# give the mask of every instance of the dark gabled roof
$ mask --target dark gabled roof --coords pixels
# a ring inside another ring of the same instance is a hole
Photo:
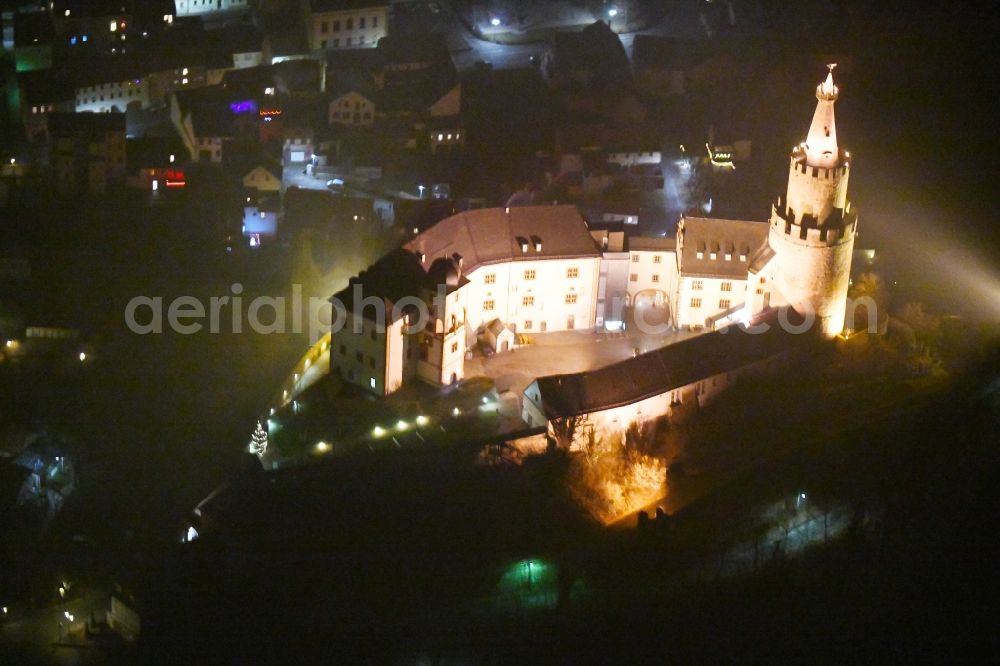
[[[540,406],[547,419],[585,414],[634,403],[720,374],[737,370],[753,363],[777,356],[816,339],[810,333],[796,334],[787,332],[778,324],[777,311],[772,311],[759,321],[768,325],[765,332],[753,333],[739,325],[691,338],[615,364],[587,372],[539,377],[534,384],[538,387]],[[798,322],[794,313],[789,313],[788,322]]]
[[[770,245],[767,241],[751,258],[748,271],[755,274],[760,272],[771,260],[776,254],[775,250]]]
[[[43,103],[47,104],[74,100],[75,92],[71,80],[59,70],[48,69],[22,72],[17,74],[18,82],[22,91],[22,101],[28,105]]]
[[[680,259],[680,270],[683,275],[690,276],[745,278],[752,256],[766,243],[769,225],[765,222],[694,217],[684,217],[683,246]],[[732,255],[730,262],[724,259],[727,253]],[[711,253],[716,253],[716,259],[711,259]],[[740,261],[741,256],[747,257],[744,261]],[[701,259],[696,255],[702,253]]]
[[[145,136],[138,138],[130,138],[126,140],[126,161],[127,169],[132,172],[142,168],[167,168],[173,166],[169,159],[170,154],[179,155],[184,154],[184,145],[175,134],[169,137],[155,137]]]
[[[630,71],[628,57],[620,39],[604,21],[597,21],[582,30],[573,32],[557,32],[553,35],[551,48],[556,66],[561,71],[583,70],[602,71],[617,70],[626,75]]]
[[[381,2],[377,0],[310,0],[309,3],[312,12],[318,12],[344,10],[353,10],[382,7],[391,4],[387,1]]]
[[[48,12],[40,11],[36,12],[17,12],[14,16],[15,47],[32,46],[51,43],[55,34],[54,26]]]
[[[451,62],[451,57],[446,42],[440,33],[430,32],[415,32],[413,33],[397,33],[386,36],[379,40],[376,48],[383,65],[411,63],[433,62]]]
[[[298,59],[283,61],[272,66],[275,84],[281,92],[291,93],[304,92],[319,92],[323,82],[323,63],[310,59]]]
[[[382,59],[381,54],[377,48],[366,48],[364,49],[343,49],[330,51],[326,54],[328,77],[335,72],[352,72],[364,74],[369,74],[380,66]]]
[[[705,46],[698,42],[688,41],[681,41],[671,38],[640,34],[635,37],[633,44],[633,65],[636,71],[643,69],[658,69],[681,70],[690,68],[702,62],[710,56]]]
[[[56,136],[83,135],[95,136],[112,131],[126,132],[126,115],[122,113],[88,113],[54,112],[48,114],[47,122],[49,131]]]
[[[635,236],[628,237],[628,249],[642,251],[646,250],[653,251],[661,250],[662,251],[676,251],[676,237],[672,236],[663,237]]]
[[[289,187],[284,194],[285,222],[289,228],[299,228],[306,227],[323,228],[335,223],[345,221],[355,214],[371,217],[373,213],[373,200],[362,197],[348,197],[338,196],[329,191],[293,187]]]
[[[375,101],[377,93],[375,85],[370,73],[351,69],[337,72],[333,74],[327,73],[327,96],[330,101],[350,92],[355,92],[371,101]]]
[[[427,263],[439,257],[450,257],[458,253],[463,259],[463,272],[469,273],[480,265],[509,261],[580,257],[599,257],[600,253],[582,217],[574,206],[565,205],[477,209],[468,211],[446,218],[417,236],[404,246],[409,250],[425,255]],[[541,251],[535,250],[535,238],[541,242]],[[522,252],[522,243],[527,244],[527,252]]]
[[[405,297],[419,297],[423,287],[432,288],[428,275],[424,270],[419,260],[413,253],[403,249],[397,249],[385,255],[357,276],[351,278],[347,287],[333,296],[330,300],[339,300],[348,312],[355,312],[355,286],[360,285],[362,298],[377,297],[386,305],[386,321],[388,321],[393,305]],[[371,307],[365,307],[364,317],[372,316],[373,312]]]

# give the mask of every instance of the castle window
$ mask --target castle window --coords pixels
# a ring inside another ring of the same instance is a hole
[[[710,252],[710,260],[714,260],[713,261],[717,259],[717,254],[716,252],[712,252],[711,254]]]
[[[739,261],[742,262],[746,262],[747,260],[747,255],[745,254],[740,254],[739,257]]]
[[[699,250],[696,254],[697,259],[703,259],[704,257],[704,252],[700,251]]]
[[[731,261],[732,259],[732,254],[730,253],[726,253],[725,256],[725,261]]]
[[[533,269],[524,270],[523,277],[524,280],[534,280],[536,276],[536,271]]]
[[[495,309],[495,300],[487,300],[483,302],[483,309],[486,311],[491,311]]]
[[[653,259],[653,263],[656,264],[660,264],[662,261],[662,256],[660,255],[654,255]]]
[[[631,262],[634,263],[638,263],[640,260],[640,255],[634,252],[631,256]]]
[[[356,351],[355,357],[357,362],[362,363],[363,361],[363,356],[362,352],[358,351],[357,353]]]
[[[692,283],[692,290],[701,290],[704,288],[704,284],[703,280],[693,280]]]
[[[720,291],[725,292],[731,292],[732,290],[732,282],[722,282],[721,284]]]
[[[522,298],[522,305],[526,307],[530,307],[534,305],[534,296],[529,295]]]
[[[576,304],[577,302],[577,297],[578,295],[574,293],[575,294],[567,294],[565,297],[565,304]]]
[[[762,295],[764,292],[763,288],[757,288],[756,290],[756,294],[758,295]]]
[[[524,330],[531,330],[532,328],[532,320],[525,320],[524,323],[524,327],[523,325]]]
[[[690,307],[693,308],[700,308],[702,304],[702,299],[700,298],[692,298],[690,301]]]
[[[630,282],[637,282],[638,280],[638,274],[636,273],[631,273],[629,279]]]
[[[451,348],[451,352],[455,354],[458,350],[459,345],[457,341],[456,341],[452,343]]]
[[[655,274],[653,275],[652,276],[652,282],[654,283],[658,283],[660,278],[659,274]]]
[[[578,278],[579,273],[579,269],[575,267],[567,268],[567,279],[574,279]]]
[[[495,284],[496,280],[496,273],[490,273],[485,275],[484,280],[484,284]]]
[[[719,302],[719,307],[721,310],[725,310],[730,308],[731,307],[731,303],[730,299],[721,299]]]

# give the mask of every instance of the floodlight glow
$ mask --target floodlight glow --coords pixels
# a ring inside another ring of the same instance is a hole
[[[409,424],[405,421],[401,419],[397,423],[395,428],[399,431],[405,431],[409,428]]]
[[[490,22],[493,27],[497,27],[501,25],[501,20],[497,17],[493,17]]]
[[[416,423],[418,426],[422,426],[427,424],[428,423],[428,419],[426,416],[422,415],[418,415],[416,418]]]
[[[372,430],[373,437],[379,438],[385,435],[387,431],[381,427],[376,425]]]
[[[618,10],[613,7],[608,10],[608,13],[609,17],[613,18],[618,15]]]

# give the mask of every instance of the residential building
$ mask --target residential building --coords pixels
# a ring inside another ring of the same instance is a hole
[[[250,0],[175,0],[176,16],[180,17],[195,16],[208,16],[217,14],[245,12],[251,10]]]
[[[125,172],[126,131],[124,114],[116,113],[97,114],[91,113],[64,113],[54,112],[49,114],[48,125],[50,140],[50,164],[54,169],[58,191],[65,193],[85,192],[103,193],[115,184],[123,181]]]
[[[678,279],[674,298],[675,308],[675,326],[696,328],[711,325],[711,319],[722,313],[741,308],[745,302],[748,271],[752,257],[766,242],[768,225],[762,222],[694,217],[685,217],[678,223],[676,237]]]
[[[314,51],[346,49],[373,48],[388,34],[389,14],[389,4],[373,2],[369,0],[308,0],[306,13],[309,48]]]

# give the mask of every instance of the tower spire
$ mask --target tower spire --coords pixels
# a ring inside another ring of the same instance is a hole
[[[834,110],[834,104],[838,97],[839,91],[838,87],[834,84],[833,73],[836,63],[827,65],[829,70],[826,79],[817,86],[816,91],[817,105],[805,144],[806,154],[806,163],[810,166],[831,168],[839,163],[839,151],[837,143]]]

